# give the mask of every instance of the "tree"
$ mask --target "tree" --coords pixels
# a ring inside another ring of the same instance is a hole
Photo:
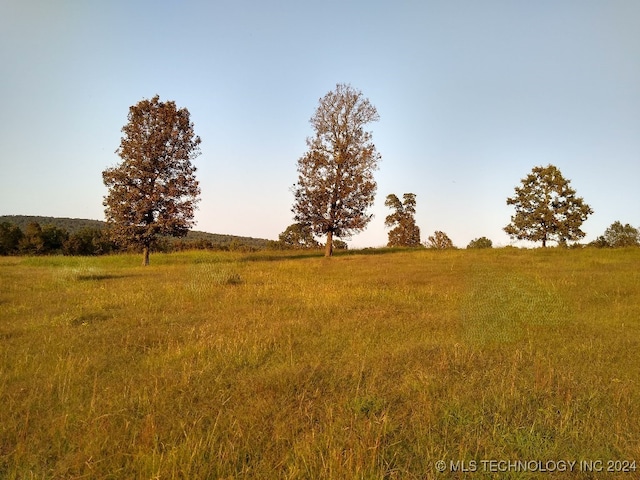
[[[450,249],[455,248],[451,239],[444,232],[440,231],[436,231],[433,236],[429,236],[426,242],[426,247],[432,249],[440,249],[438,250],[446,249]]]
[[[309,224],[295,223],[288,227],[284,232],[279,235],[278,246],[279,248],[290,249],[315,249],[320,247],[320,245],[313,236],[313,232]]]
[[[333,241],[333,250],[348,250],[348,245],[346,242],[336,238],[334,238]]]
[[[570,181],[564,178],[558,168],[552,165],[546,167],[538,166],[533,168],[532,172],[522,180],[522,187],[515,187],[515,195],[507,200],[507,205],[514,205],[517,213],[511,217],[511,223],[503,229],[512,238],[537,242],[542,240],[542,246],[546,247],[548,241],[556,241],[560,244],[564,244],[570,240],[578,240],[584,237],[585,233],[580,229],[581,225],[593,211],[581,198],[576,196],[576,191],[569,186]]]
[[[68,232],[64,228],[59,228],[53,225],[45,225],[41,230],[41,235],[44,247],[44,253],[62,252],[63,247],[65,242],[68,240],[69,236]]]
[[[27,226],[23,235],[20,240],[19,245],[21,252],[28,255],[41,255],[55,253],[62,253],[63,247],[69,236],[68,232],[64,228],[59,228],[53,225],[46,225],[42,228],[38,222],[30,222]]]
[[[18,253],[18,250],[20,242],[24,236],[24,234],[18,226],[8,222],[2,222],[0,225],[0,255],[9,255]]]
[[[388,247],[399,246],[415,247],[420,246],[420,228],[415,224],[416,202],[416,195],[412,193],[404,193],[402,203],[395,194],[389,194],[386,198],[385,205],[395,211],[386,217],[385,222],[385,226],[389,227],[394,227],[388,234]]]
[[[607,229],[604,234],[604,241],[607,246],[615,248],[619,247],[640,246],[640,231],[629,224],[623,226],[620,221],[616,221],[609,227]]]
[[[99,255],[108,253],[114,250],[114,246],[103,232],[103,230],[89,227],[85,227],[69,236],[67,240],[64,244],[64,253],[67,255]]]
[[[365,212],[373,203],[376,190],[376,183],[373,176],[381,157],[377,152],[370,132],[364,130],[364,126],[379,119],[376,108],[360,92],[345,84],[338,84],[335,89],[319,100],[319,106],[310,121],[315,131],[315,136],[306,140],[309,151],[298,160],[298,181],[294,188],[295,203],[292,209],[296,221],[310,225],[316,235],[326,235],[325,256],[331,256],[333,251],[333,237],[349,236],[364,229],[373,216]]]
[[[479,249],[492,248],[493,246],[492,241],[486,237],[481,237],[473,240],[468,244],[467,248],[470,249]]]
[[[39,255],[45,253],[45,243],[42,234],[42,228],[38,222],[30,222],[25,229],[24,234],[20,240],[19,247],[21,253],[29,255]]]
[[[157,94],[153,99],[141,101],[129,109],[128,122],[122,129],[123,135],[120,146],[116,152],[123,160],[118,167],[106,169],[103,173],[103,180],[109,191],[103,203],[111,237],[120,245],[142,248],[144,265],[149,265],[149,249],[157,244],[159,236],[183,237],[194,224],[193,218],[200,191],[195,175],[196,169],[190,162],[199,155],[200,138],[195,133],[187,108],[178,109],[173,101],[161,102]]]

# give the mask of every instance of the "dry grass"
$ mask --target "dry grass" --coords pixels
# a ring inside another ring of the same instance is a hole
[[[151,268],[138,267],[138,257],[66,258],[0,258],[0,444],[0,477],[8,479],[91,478],[221,478],[354,479],[495,478],[496,472],[450,473],[450,461],[513,460],[604,460],[640,460],[640,250],[524,251],[505,249],[489,251],[416,251],[338,256],[332,259],[282,254],[185,253],[153,256]],[[551,478],[549,474],[508,472],[502,478]],[[599,478],[634,478],[633,474],[600,473]],[[447,471],[441,474],[434,468],[437,460],[447,461]],[[563,478],[586,478],[577,467]]]

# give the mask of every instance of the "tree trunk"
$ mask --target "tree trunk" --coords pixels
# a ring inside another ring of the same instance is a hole
[[[330,231],[327,234],[327,242],[325,248],[325,257],[331,257],[333,252],[333,233],[334,232]]]
[[[143,246],[143,266],[148,266],[149,264],[149,247],[147,246]]]

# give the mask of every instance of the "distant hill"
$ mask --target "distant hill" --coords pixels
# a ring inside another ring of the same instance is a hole
[[[0,223],[7,222],[16,225],[22,230],[24,231],[28,224],[35,222],[41,226],[50,225],[66,230],[68,233],[73,234],[81,230],[89,228],[96,229],[101,229],[105,227],[107,223],[97,220],[65,218],[34,216],[11,215],[9,216],[0,216]]]
[[[97,220],[69,218],[15,215],[0,216],[0,223],[7,222],[16,225],[23,231],[30,223],[37,222],[41,226],[50,225],[63,229],[72,234],[87,228],[96,229],[102,229],[106,227],[106,222]],[[261,249],[266,248],[269,240],[265,239],[230,235],[226,234],[215,234],[199,231],[189,231],[186,237],[179,239],[170,239],[170,241],[174,241],[186,243],[206,242],[218,247],[233,245],[242,245],[257,249]]]

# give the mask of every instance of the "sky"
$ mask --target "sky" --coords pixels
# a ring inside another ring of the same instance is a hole
[[[554,164],[595,212],[583,225],[586,242],[596,239],[616,220],[640,228],[640,3],[636,0],[194,0],[0,0],[0,215],[34,215],[104,220],[102,170],[120,163],[116,153],[130,106],[154,95],[188,109],[201,142],[201,155],[194,160],[202,192],[194,229],[208,232],[274,239],[293,222],[292,207],[297,160],[307,151],[306,138],[314,134],[309,122],[322,96],[344,82],[361,91],[377,109],[381,120],[368,125],[382,160],[375,174],[378,188],[370,225],[348,241],[351,248],[384,246],[387,240],[385,196],[416,193],[416,220],[424,240],[437,230],[445,232],[459,248],[484,235],[497,246],[525,244],[510,239],[502,230],[515,212],[505,201],[534,166]]]

